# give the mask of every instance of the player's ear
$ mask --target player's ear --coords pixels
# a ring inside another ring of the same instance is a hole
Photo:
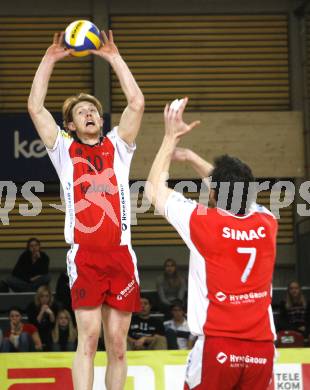
[[[68,122],[67,126],[68,130],[72,131],[76,131],[76,127],[73,121],[69,122]]]

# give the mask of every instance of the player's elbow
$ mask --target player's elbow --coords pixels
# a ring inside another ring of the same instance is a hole
[[[143,113],[144,111],[145,103],[143,94],[140,91],[134,95],[130,100],[128,104],[132,111],[139,112]]]
[[[42,107],[34,102],[33,99],[32,100],[29,96],[28,101],[27,108],[29,113],[31,117],[38,115],[42,110]]]

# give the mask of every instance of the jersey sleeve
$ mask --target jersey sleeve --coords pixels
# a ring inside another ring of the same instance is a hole
[[[190,229],[190,219],[193,212],[198,206],[196,202],[190,199],[185,198],[180,192],[173,191],[169,196],[166,202],[165,207],[165,216],[170,224],[172,224],[178,232],[190,250],[193,245],[191,240]]]
[[[59,176],[60,176],[61,171],[61,167],[64,165],[65,161],[68,157],[68,151],[71,144],[73,140],[72,138],[66,131],[62,130],[58,127],[58,132],[56,140],[53,147],[51,148],[46,147],[49,156]]]
[[[131,162],[134,152],[136,149],[136,145],[135,143],[131,144],[127,144],[123,139],[122,140],[118,133],[118,126],[115,126],[107,135],[108,139],[109,138],[113,145],[115,149],[115,151],[119,156],[122,162],[128,167],[130,167]]]

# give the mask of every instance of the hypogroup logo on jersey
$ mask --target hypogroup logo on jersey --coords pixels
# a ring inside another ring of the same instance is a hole
[[[235,304],[240,304],[255,303],[255,301],[259,299],[263,299],[267,297],[267,291],[262,291],[264,292],[253,292],[237,295],[230,294],[229,297],[230,303]]]
[[[221,364],[223,364],[227,361],[227,357],[228,358],[226,354],[222,352],[220,352],[216,357],[217,361]]]
[[[215,294],[216,299],[220,302],[225,302],[228,298],[228,302],[235,305],[242,304],[255,303],[257,299],[262,299],[266,298],[268,294],[267,291],[259,292],[251,292],[237,295],[231,294],[228,295],[228,296],[224,293],[220,291]]]
[[[229,358],[230,367],[247,367],[250,365],[266,365],[268,360],[267,358],[253,356],[245,355],[240,355],[230,354],[228,355],[223,352],[219,352],[216,357],[216,359],[220,364],[224,364]]]
[[[227,296],[222,292],[217,292],[215,295],[218,301],[222,302],[226,300]]]

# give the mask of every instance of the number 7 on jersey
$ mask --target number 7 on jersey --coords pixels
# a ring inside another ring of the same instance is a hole
[[[243,273],[241,277],[241,281],[242,283],[246,283],[253,267],[256,259],[256,252],[257,254],[256,248],[252,247],[249,248],[239,247],[238,246],[237,251],[238,253],[243,254],[249,254],[250,256],[249,260]]]

